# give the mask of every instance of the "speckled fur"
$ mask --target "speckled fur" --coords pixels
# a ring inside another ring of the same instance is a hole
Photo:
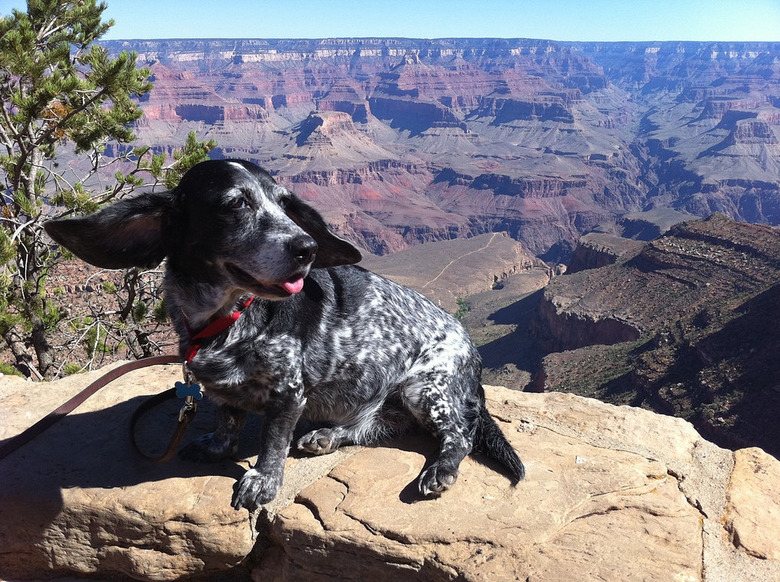
[[[297,440],[295,447],[312,454],[327,454],[348,443],[369,445],[400,433],[416,420],[440,441],[439,454],[417,479],[421,495],[437,495],[455,483],[462,458],[477,449],[502,462],[515,482],[524,477],[524,466],[484,407],[480,356],[460,323],[414,291],[350,264],[361,258],[357,250],[325,229],[323,218],[254,165],[234,160],[201,163],[187,174],[178,188],[155,203],[124,201],[83,220],[57,221],[46,230],[88,262],[103,264],[122,237],[143,237],[145,246],[159,244],[148,264],[167,256],[166,301],[184,353],[192,333],[233,309],[242,296],[251,293],[257,297],[233,326],[205,343],[189,366],[210,397],[219,404],[219,423],[214,433],[200,437],[181,451],[184,458],[215,461],[235,454],[246,411],[265,414],[257,463],[236,484],[232,505],[252,510],[274,498],[282,484],[284,465],[298,420],[308,420],[315,428]],[[303,291],[292,295],[280,291],[280,283],[305,276]],[[150,224],[128,226],[128,222],[152,215],[161,234],[149,233]],[[316,256],[294,250],[309,246],[312,239],[318,244]],[[137,251],[126,251],[128,264],[141,264]],[[101,250],[91,249],[89,241],[101,240]]]

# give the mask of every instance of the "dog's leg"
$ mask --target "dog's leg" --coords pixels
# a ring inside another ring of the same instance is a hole
[[[371,445],[381,440],[393,437],[405,431],[411,425],[408,413],[403,407],[399,399],[392,396],[385,400],[377,399],[353,411],[353,419],[343,424],[323,427],[306,433],[297,440],[297,449],[311,454],[320,455],[332,453],[340,447],[344,445],[354,444],[366,446]]]
[[[237,451],[240,432],[246,419],[246,411],[228,405],[220,404],[217,409],[218,422],[214,432],[200,436],[183,448],[179,453],[180,457],[187,460],[203,462],[217,462],[234,456]]]
[[[461,431],[452,428],[445,431],[441,431],[438,435],[441,441],[437,459],[421,473],[418,479],[418,490],[424,496],[432,496],[441,494],[452,486],[456,481],[459,474],[458,468],[463,459],[471,452],[472,448],[470,441]]]
[[[455,483],[459,473],[458,469],[461,462],[472,450],[474,443],[478,410],[475,402],[462,396],[467,393],[459,383],[463,382],[463,378],[455,378],[444,372],[430,371],[420,377],[406,384],[402,392],[405,404],[419,422],[440,440],[439,450],[435,460],[418,477],[418,490],[424,496],[439,495]]]
[[[260,506],[273,500],[282,486],[285,463],[289,452],[294,430],[304,408],[306,400],[303,394],[303,384],[288,386],[284,393],[276,394],[269,402],[265,409],[265,420],[261,430],[259,454],[256,464],[244,474],[234,487],[232,506],[236,509],[243,507],[252,512]]]

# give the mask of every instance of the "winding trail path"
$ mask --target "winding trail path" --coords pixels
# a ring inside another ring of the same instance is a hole
[[[501,233],[493,233],[491,237],[486,244],[482,247],[459,256],[455,258],[451,261],[432,279],[423,285],[421,289],[424,289],[437,280],[442,276],[445,271],[455,263],[460,260],[467,256],[480,252],[488,248],[493,242],[496,236],[497,236]]]

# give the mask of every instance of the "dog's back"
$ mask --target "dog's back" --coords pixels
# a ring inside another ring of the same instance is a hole
[[[425,388],[416,386],[417,382],[439,373],[458,378],[450,383],[466,407],[476,405],[481,365],[478,352],[459,322],[414,291],[358,267],[346,266],[312,272],[302,295],[294,298],[289,307],[300,311],[294,319],[304,322],[300,332],[304,341],[304,383],[312,388],[305,414],[313,419],[341,421],[345,418],[332,418],[334,397],[343,404],[337,405],[347,417],[360,415],[362,411],[354,409],[365,404],[376,406],[378,400],[398,399],[417,400]],[[319,313],[312,325],[306,322],[306,315],[312,316],[311,303],[319,303]]]
[[[334,429],[329,428],[324,448],[316,441],[324,435],[320,433],[299,444],[300,448],[316,453],[327,452],[346,442],[368,444],[403,430],[412,416],[433,433],[467,452],[474,449],[500,461],[516,481],[525,477],[523,464],[485,408],[484,393],[480,384],[481,360],[475,346],[459,322],[418,293],[359,267],[345,266],[311,272],[303,293],[286,306],[297,311],[291,319],[302,323],[303,359],[304,384],[307,388],[307,404],[303,414],[306,419],[340,426],[338,443],[330,442]]]

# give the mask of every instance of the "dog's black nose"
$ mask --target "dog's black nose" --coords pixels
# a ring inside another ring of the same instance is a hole
[[[294,239],[290,243],[290,250],[292,255],[300,265],[307,265],[312,262],[318,248],[316,241],[310,237],[306,236],[302,236]]]

